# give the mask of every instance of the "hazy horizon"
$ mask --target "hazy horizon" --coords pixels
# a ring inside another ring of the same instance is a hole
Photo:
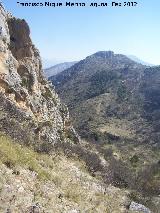
[[[31,31],[31,36],[36,46],[40,51],[41,57],[47,61],[56,62],[53,64],[69,61],[78,61],[83,59],[87,56],[99,51],[106,51],[111,50],[117,53],[128,55],[133,55],[148,63],[159,65],[160,45],[159,39],[160,31],[159,24],[160,16],[159,11],[160,5],[160,1],[156,0],[146,2],[145,0],[138,0],[138,6],[134,8],[113,8],[109,7],[105,8],[58,8],[35,8],[21,7],[16,4],[17,0],[5,0],[4,5],[9,12],[13,13],[13,15],[19,18],[24,18],[29,24]],[[41,0],[43,3],[45,0]]]
[[[72,60],[68,61],[64,60],[50,59],[42,58],[43,66],[44,69],[49,68],[56,65],[67,62],[74,62],[74,60]],[[126,55],[126,56],[135,61],[139,63],[141,63],[147,65],[153,66],[157,64],[152,64],[148,62],[143,60],[143,59],[136,57],[138,56],[132,55]],[[85,56],[85,57],[78,60],[77,61],[77,62],[84,59],[88,56],[90,55]],[[118,54],[120,53],[116,53],[115,52],[113,53]],[[93,53],[89,55],[95,54]],[[158,65],[160,65],[159,63]]]

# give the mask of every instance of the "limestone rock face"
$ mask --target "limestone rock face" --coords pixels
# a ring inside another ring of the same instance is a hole
[[[131,202],[130,208],[128,208],[132,211],[137,211],[135,212],[139,211],[145,213],[151,213],[151,211],[143,205],[141,204],[139,204],[135,202]]]
[[[10,14],[6,12],[4,8],[0,5],[0,130],[10,135],[14,138],[26,142],[34,142],[40,140],[55,143],[60,140],[66,139],[69,135],[77,139],[76,133],[70,123],[69,118],[68,109],[63,105],[61,103],[57,95],[52,87],[45,79],[43,75],[42,68],[41,59],[38,51],[33,44],[30,37],[30,30],[28,25],[25,20],[17,19]]]

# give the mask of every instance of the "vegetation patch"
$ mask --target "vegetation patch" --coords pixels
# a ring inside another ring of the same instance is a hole
[[[44,93],[42,93],[42,94],[45,99],[50,99],[48,98],[52,99],[51,98],[53,99],[53,95],[50,89],[46,88]]]
[[[42,155],[37,153],[30,149],[19,144],[15,143],[9,138],[3,135],[0,135],[0,162],[4,164],[8,167],[14,170],[16,167],[21,166],[37,173],[37,177],[42,180],[48,180],[51,178],[49,173],[43,168],[39,162],[40,158],[41,160],[45,157]]]

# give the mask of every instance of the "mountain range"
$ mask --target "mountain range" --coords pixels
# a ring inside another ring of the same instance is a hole
[[[69,107],[75,126],[84,137],[85,133],[85,126],[87,129],[86,134],[93,133],[95,129],[93,128],[101,128],[100,132],[111,122],[114,120],[118,122],[121,127],[121,123],[128,122],[127,127],[132,133],[134,132],[137,137],[137,130],[139,133],[139,137],[142,143],[144,139],[142,136],[144,134],[145,128],[143,128],[143,134],[135,127],[140,128],[140,125],[147,124],[144,126],[150,125],[149,119],[153,119],[155,113],[158,113],[159,108],[158,106],[159,102],[158,83],[159,76],[158,75],[159,67],[153,67],[151,68],[136,62],[124,55],[118,54],[109,51],[107,52],[98,52],[77,63],[70,68],[56,75],[49,78],[57,88],[57,92],[67,105]],[[159,144],[160,141],[152,138],[152,142],[150,139],[150,143]],[[149,138],[152,134],[147,130]],[[152,129],[155,135],[155,130],[152,125]],[[136,123],[140,124],[137,127]],[[151,80],[151,75],[152,77],[152,83]]]
[[[48,78],[61,72],[64,71],[64,70],[69,68],[75,64],[77,62],[65,62],[63,63],[57,64],[51,67],[44,69],[45,76]]]
[[[73,61],[75,62],[68,62],[58,63],[55,65],[48,68],[45,68],[44,71],[46,77],[48,78],[52,76],[56,75],[61,72],[69,68],[75,64],[76,63],[78,63],[78,61]],[[134,61],[143,65],[149,66],[153,66],[155,65],[145,62],[137,57],[133,55],[127,55],[127,57]]]
[[[0,116],[0,212],[32,213],[49,212],[78,213],[82,212],[99,213],[130,213],[138,212],[149,213],[153,212],[159,213],[160,205],[160,176],[159,143],[160,94],[159,90],[160,76],[160,67],[149,67],[135,62],[124,55],[116,54],[110,51],[104,51],[98,52],[75,64],[54,76],[49,78],[55,85],[51,84],[44,76],[41,58],[39,52],[33,43],[30,36],[30,28],[24,19],[15,18],[12,14],[7,12],[0,2]]]
[[[137,57],[133,55],[128,55],[128,57],[138,63],[140,63],[147,66],[155,66],[153,64],[146,62]]]
[[[101,51],[87,57],[74,65],[70,68],[56,75],[49,78],[53,83],[62,101],[68,106],[73,124],[80,136],[85,140],[90,141],[91,144],[96,144],[98,150],[106,156],[107,161],[110,165],[111,169],[114,173],[116,180],[122,182],[117,186],[124,185],[129,188],[134,182],[134,188],[139,188],[143,196],[153,196],[154,192],[159,189],[159,174],[160,169],[159,162],[160,133],[159,135],[160,113],[160,89],[159,85],[160,79],[160,66],[149,67],[136,62],[124,55],[116,54],[111,51]],[[148,181],[148,174],[144,177],[145,170],[150,171],[150,176]],[[151,171],[149,168],[156,166],[156,171]],[[113,162],[113,158],[120,159]],[[120,173],[117,171],[121,168]],[[140,184],[141,181],[146,183]],[[120,161],[122,165],[118,165]],[[143,177],[137,177],[142,175]]]

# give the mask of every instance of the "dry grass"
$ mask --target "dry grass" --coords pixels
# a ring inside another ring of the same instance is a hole
[[[50,179],[50,175],[40,163],[40,159],[45,159],[45,162],[49,163],[48,164],[48,166],[50,162],[46,159],[45,155],[40,155],[35,152],[32,150],[26,147],[24,147],[19,144],[15,143],[10,139],[7,137],[3,135],[0,135],[0,162],[4,164],[8,167],[13,169],[19,166],[20,166],[35,172],[37,173],[39,179],[43,180]],[[47,165],[46,163],[45,167]]]
[[[98,212],[106,213],[111,212],[123,212],[122,205],[124,201],[120,198],[126,197],[126,193],[124,190],[120,190],[114,187],[108,187],[105,195],[105,186],[98,180],[90,175],[87,171],[85,167],[85,163],[81,161],[75,159],[69,158],[65,156],[61,153],[50,155],[48,155],[37,153],[29,148],[20,145],[14,142],[10,139],[4,135],[0,135],[0,171],[6,165],[7,170],[11,171],[10,176],[8,172],[8,176],[2,175],[1,177],[9,184],[19,180],[19,179],[26,184],[23,184],[25,196],[30,196],[29,194],[34,193],[35,201],[43,205],[45,211],[53,210],[49,212],[63,212],[65,208],[69,210],[76,209],[82,212],[89,212],[93,213]],[[35,189],[32,191],[28,191],[31,183],[31,185],[35,185]],[[35,180],[31,175],[32,173],[31,171],[35,172],[37,175]],[[17,194],[17,203],[21,196],[21,194]],[[16,174],[12,172],[18,170],[20,172]],[[25,171],[27,172],[28,176],[23,176]],[[28,178],[33,181],[28,183]],[[24,199],[24,206],[29,204],[27,204]],[[17,187],[16,183],[11,187]],[[4,187],[2,182],[1,191]],[[8,197],[7,196],[6,201],[7,202]],[[15,212],[21,212],[20,210]]]
[[[105,125],[105,124],[100,126],[98,129],[100,132],[104,133],[104,132],[117,136],[129,139],[131,139],[135,136],[135,132],[131,129],[130,125],[131,125],[127,120],[123,119],[124,120],[120,119],[112,119],[107,121],[109,122]]]

